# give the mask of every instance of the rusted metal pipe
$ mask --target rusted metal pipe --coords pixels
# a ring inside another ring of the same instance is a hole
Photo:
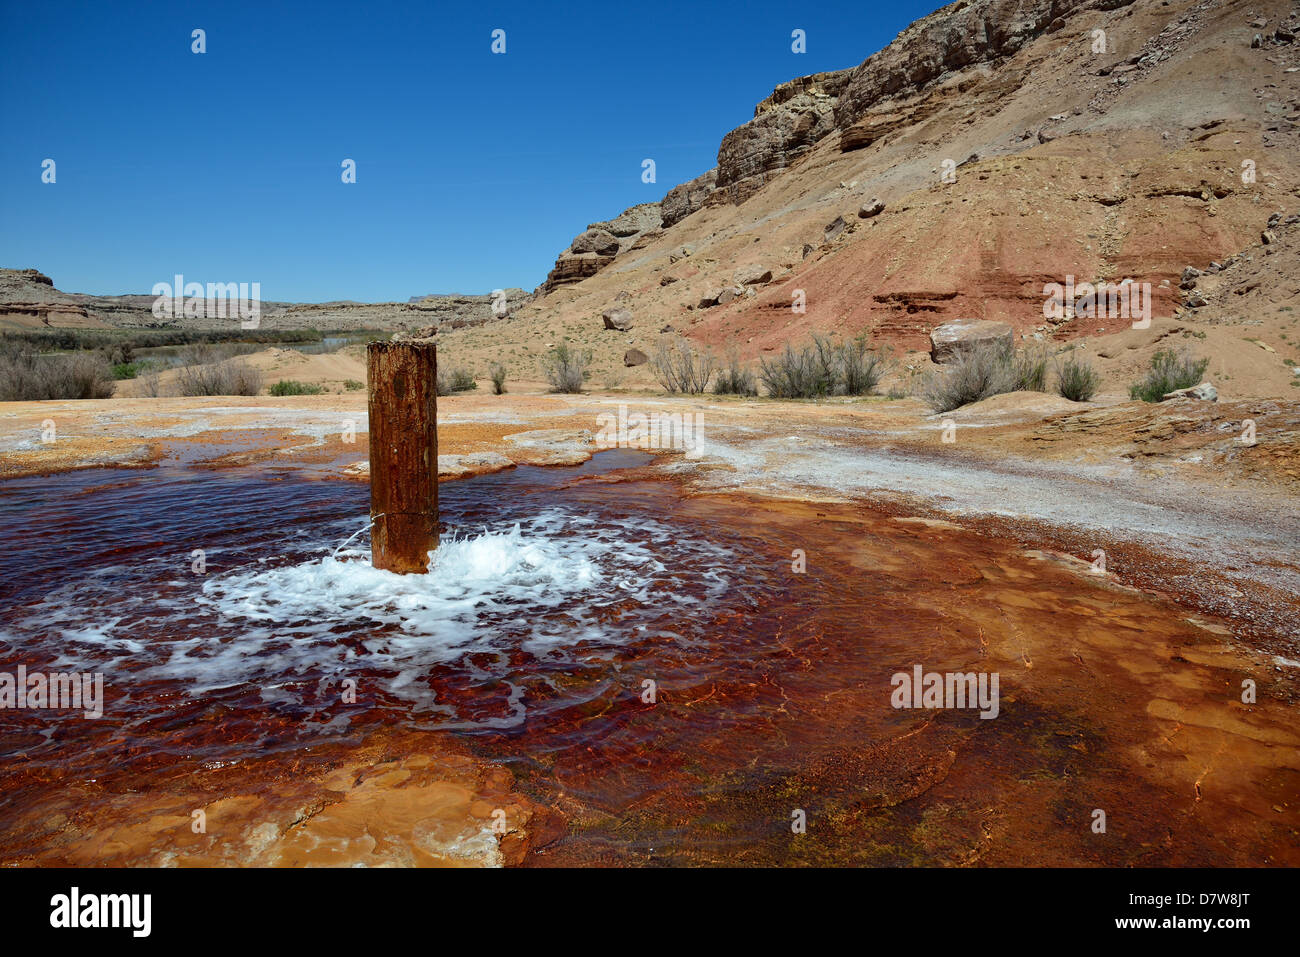
[[[436,394],[436,345],[429,340],[375,341],[367,349],[372,566],[402,574],[427,572],[429,552],[438,545]]]

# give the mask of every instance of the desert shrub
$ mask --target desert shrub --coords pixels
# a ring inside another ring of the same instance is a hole
[[[570,348],[567,343],[560,343],[553,348],[543,361],[543,371],[551,387],[551,392],[575,394],[581,392],[592,357],[591,351],[582,351]]]
[[[139,377],[140,388],[143,395],[149,397],[158,397],[162,395],[162,385],[161,374],[155,369],[151,369]]]
[[[1,339],[26,342],[41,351],[64,350],[89,350],[125,346],[135,349],[196,343],[240,342],[251,343],[290,343],[319,342],[326,333],[316,330],[241,330],[145,329],[118,329],[44,328],[40,329],[8,330],[0,334]],[[359,335],[360,331],[337,334]]]
[[[43,356],[26,346],[14,343],[0,348],[0,400],[7,401],[108,398],[114,393],[115,385],[112,369],[105,356],[96,352],[76,352],[71,354]]]
[[[886,361],[882,354],[870,349],[867,337],[861,336],[839,346],[839,381],[837,391],[841,394],[852,396],[867,395],[874,391],[886,371]]]
[[[366,387],[366,383],[356,380],[348,379],[344,381],[344,388],[348,391],[355,391],[363,389]]]
[[[726,368],[719,369],[715,382],[714,393],[719,395],[730,394],[746,396],[756,396],[758,392],[757,382],[753,372],[742,367],[739,357],[738,351],[734,349],[729,350]]]
[[[507,390],[505,385],[507,372],[505,365],[500,363],[494,363],[490,368],[490,376],[494,395],[500,395],[505,394]]]
[[[176,380],[179,395],[186,396],[256,395],[260,392],[263,381],[262,373],[242,359],[229,359],[222,361],[210,361],[178,367]]]
[[[1017,385],[1013,351],[1004,347],[986,346],[963,353],[944,370],[930,373],[921,384],[920,391],[922,397],[934,412],[946,412],[997,394],[1014,391]]]
[[[1072,353],[1059,363],[1057,370],[1057,393],[1071,401],[1082,402],[1090,401],[1095,394],[1100,384],[1100,377],[1087,359],[1076,356]]]
[[[1209,363],[1209,359],[1196,359],[1189,353],[1170,350],[1160,350],[1153,356],[1151,364],[1144,377],[1130,387],[1130,397],[1149,402],[1158,402],[1167,393],[1199,384]]]
[[[1009,357],[1012,391],[1028,391],[1047,392],[1049,357],[1047,350],[1043,346],[1027,347]]]
[[[437,395],[444,396],[477,389],[477,384],[472,373],[463,367],[451,367],[437,369],[435,386]]]
[[[759,378],[770,396],[776,398],[811,398],[825,395],[829,384],[822,378],[811,350],[805,347],[796,353],[788,343],[782,354],[771,359],[760,358]]]
[[[294,380],[280,380],[271,386],[268,392],[272,396],[318,395],[325,391],[321,385],[305,383]]]
[[[654,354],[650,359],[651,369],[666,392],[693,394],[705,392],[714,370],[715,362],[712,352],[704,351],[696,352],[685,337],[679,335],[672,338],[665,337],[659,341]]]
[[[796,351],[788,344],[782,354],[770,360],[761,358],[759,377],[773,398],[816,398],[833,395],[865,395],[873,390],[885,373],[885,362],[882,355],[870,349],[866,337],[859,337],[848,343],[836,344],[827,337],[814,335],[812,344]]]

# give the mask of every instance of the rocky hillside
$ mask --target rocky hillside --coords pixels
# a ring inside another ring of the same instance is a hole
[[[591,343],[599,365],[615,370],[630,346],[645,353],[668,325],[715,350],[735,346],[751,359],[817,331],[871,335],[904,348],[922,349],[933,326],[958,317],[1010,322],[1018,336],[1060,343],[1111,336],[1129,324],[1100,316],[1044,319],[1044,285],[1067,281],[1151,283],[1157,321],[1197,308],[1182,279],[1186,267],[1204,270],[1259,242],[1270,224],[1300,210],[1300,7],[1285,0],[961,0],[911,25],[891,44],[853,68],[791,79],[758,103],[752,120],[721,138],[716,167],[669,191],[661,202],[636,207],[605,223],[591,224],[561,253],[537,300],[524,306],[502,334],[501,346],[514,355],[539,333]],[[606,329],[601,314],[615,305],[631,314],[621,329]]]
[[[55,288],[51,278],[34,269],[0,269],[0,329],[50,326],[91,328],[108,326],[218,330],[238,329],[238,318],[218,318],[215,309],[204,309],[206,318],[156,318],[152,311],[155,299],[152,295],[100,296],[63,292]],[[490,295],[438,295],[418,297],[407,303],[373,303],[339,302],[307,304],[262,301],[259,329],[312,329],[325,330],[380,329],[404,330],[431,326],[448,330],[489,323],[499,318],[493,311]],[[520,289],[505,290],[505,316],[530,300],[531,295]]]

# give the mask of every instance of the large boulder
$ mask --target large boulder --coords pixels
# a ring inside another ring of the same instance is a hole
[[[771,269],[757,264],[749,264],[737,268],[733,274],[733,284],[737,286],[746,286],[769,283],[772,279],[773,274]]]
[[[619,308],[606,309],[602,316],[605,328],[620,331],[626,331],[631,328],[632,316],[630,310]]]
[[[979,349],[990,348],[1010,349],[1014,347],[1014,337],[1012,327],[1005,322],[971,319],[959,319],[936,326],[930,334],[932,362],[943,364],[954,361]]]
[[[619,241],[614,235],[602,229],[588,229],[575,238],[570,249],[571,254],[593,253],[603,256],[612,256],[617,254],[619,250]]]

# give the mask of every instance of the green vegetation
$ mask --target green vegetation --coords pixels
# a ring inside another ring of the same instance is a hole
[[[438,368],[436,375],[436,395],[444,396],[477,389],[477,384],[472,373],[462,367],[453,368]]]
[[[787,345],[782,355],[771,360],[761,359],[759,376],[769,395],[776,398],[817,398],[836,395],[860,396],[870,394],[884,375],[886,363],[883,355],[870,349],[866,337],[858,337],[850,342],[835,344],[827,337],[814,334],[812,344],[796,351]]]
[[[1018,391],[1049,392],[1050,355],[1045,346],[1033,345],[1018,351],[1004,346],[985,346],[962,354],[944,370],[930,373],[921,383],[920,394],[935,412],[945,412],[1000,394]],[[1057,393],[1074,401],[1090,401],[1100,383],[1100,378],[1087,360],[1071,356],[1057,365]]]
[[[1144,377],[1130,387],[1130,397],[1148,402],[1158,402],[1167,393],[1199,384],[1209,364],[1209,359],[1198,359],[1185,352],[1176,353],[1172,350],[1160,350],[1153,356],[1150,367]]]
[[[236,330],[206,331],[175,329],[104,328],[99,329],[52,328],[46,329],[0,331],[0,343],[13,342],[25,344],[38,352],[68,351],[102,349],[131,350],[165,346],[226,343],[285,344],[320,342],[327,334],[317,330]],[[114,357],[114,361],[130,361],[129,357],[125,358]]]
[[[1071,352],[1057,367],[1057,393],[1071,401],[1082,402],[1090,401],[1095,394],[1100,384],[1100,377],[1088,360],[1078,357]]]
[[[293,380],[280,380],[270,387],[269,394],[273,396],[318,395],[325,391],[321,385],[303,383]]]
[[[734,348],[729,351],[727,366],[718,372],[714,388],[714,394],[724,395],[728,394],[746,396],[755,396],[759,393],[756,378],[753,372],[742,367],[739,358],[738,350]]]
[[[581,392],[584,381],[589,374],[587,368],[593,358],[590,350],[582,351],[570,348],[567,343],[560,343],[551,349],[543,361],[543,371],[551,387],[551,392],[574,394]]]

